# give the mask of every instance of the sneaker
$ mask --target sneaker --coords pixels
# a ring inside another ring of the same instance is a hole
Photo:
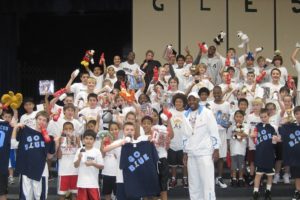
[[[15,183],[14,178],[13,176],[9,176],[8,181],[9,185],[11,185]]]
[[[216,185],[220,186],[222,188],[227,188],[227,186],[224,182],[222,178],[223,177],[220,177],[216,178]]]
[[[280,174],[275,173],[277,174],[274,175],[273,182],[275,184],[277,184],[280,180]]]
[[[243,179],[239,179],[238,182],[238,186],[240,187],[244,187],[245,185],[245,181]]]
[[[253,176],[249,176],[248,181],[247,179],[247,183],[249,186],[253,186],[254,184],[254,180]]]
[[[183,184],[184,189],[185,188],[188,188],[188,179],[187,178],[183,178],[183,182],[182,180]]]
[[[253,192],[253,200],[258,200],[259,198],[259,193],[257,192]]]
[[[169,188],[172,188],[176,187],[177,183],[177,179],[173,178],[169,181]]]
[[[293,200],[300,200],[300,192],[299,191],[295,191],[294,195],[292,199]]]
[[[283,178],[284,184],[290,184],[290,175],[286,173],[283,175]]]
[[[271,200],[272,199],[271,196],[271,191],[270,190],[266,190],[265,193],[264,197],[265,195],[265,200]]]
[[[231,186],[235,188],[237,187],[237,180],[232,178],[231,181]]]

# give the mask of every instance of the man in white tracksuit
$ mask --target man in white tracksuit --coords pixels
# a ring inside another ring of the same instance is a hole
[[[213,160],[218,159],[219,155],[220,137],[219,139],[218,127],[214,116],[212,112],[204,106],[199,105],[199,97],[197,93],[193,92],[188,95],[188,102],[190,109],[185,112],[185,120],[186,130],[183,137],[184,151],[184,164],[187,164],[188,170],[189,192],[191,200],[216,200],[215,192],[214,171],[214,164]]]

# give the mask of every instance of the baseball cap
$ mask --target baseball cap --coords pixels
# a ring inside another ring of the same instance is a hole
[[[190,92],[187,98],[191,97],[192,96],[195,98],[199,99],[199,95],[195,92],[191,92],[191,94]]]

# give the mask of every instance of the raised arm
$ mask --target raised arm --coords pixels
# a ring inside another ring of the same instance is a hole
[[[296,56],[298,52],[300,49],[300,44],[298,43],[297,42],[296,47],[291,56],[291,62],[293,63],[293,67],[295,65],[297,60],[296,61]]]

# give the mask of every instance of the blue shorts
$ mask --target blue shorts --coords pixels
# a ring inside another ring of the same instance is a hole
[[[117,195],[116,193],[117,200],[140,200],[140,198],[134,199],[130,198],[130,199],[126,197],[125,188],[124,183],[117,183]]]

